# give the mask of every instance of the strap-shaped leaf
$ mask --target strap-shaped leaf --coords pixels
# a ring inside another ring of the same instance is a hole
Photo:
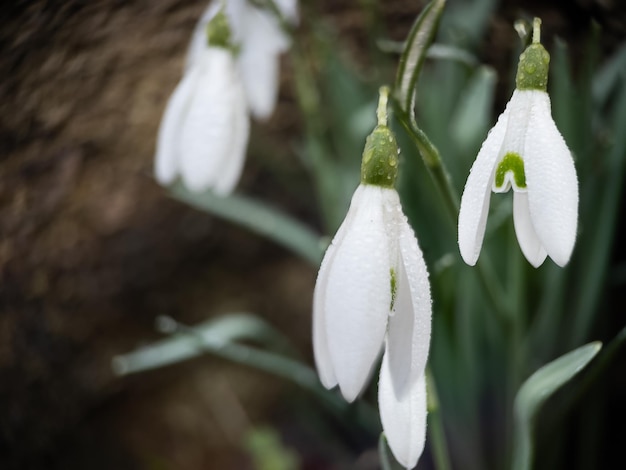
[[[395,86],[396,98],[400,104],[402,110],[408,114],[414,102],[415,96],[415,87],[421,68],[426,57],[429,46],[433,42],[437,29],[439,21],[445,5],[445,0],[432,0],[424,9],[414,23],[407,39],[405,48],[400,60]]]
[[[540,407],[553,393],[570,380],[592,360],[600,350],[603,345],[599,342],[593,342],[576,349],[543,366],[530,376],[521,386],[515,399],[514,408],[514,417],[515,421],[513,466],[513,470],[526,470],[531,468],[533,450],[532,435],[534,419]]]
[[[269,205],[258,200],[235,194],[224,197],[218,196],[209,191],[202,193],[189,192],[181,183],[176,183],[169,188],[173,197],[195,208],[237,224],[284,246],[316,266],[318,266],[321,261],[325,246],[319,235],[297,220]]]

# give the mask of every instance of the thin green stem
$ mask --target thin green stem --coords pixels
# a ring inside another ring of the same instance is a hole
[[[428,368],[426,372],[428,391],[428,399],[429,421],[428,432],[436,468],[438,470],[450,470],[451,466],[448,449],[442,417],[439,410],[439,400],[434,377]]]

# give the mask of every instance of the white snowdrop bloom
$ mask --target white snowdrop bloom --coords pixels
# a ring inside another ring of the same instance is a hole
[[[540,266],[548,255],[559,266],[565,266],[571,257],[576,237],[578,213],[578,181],[571,153],[552,119],[550,99],[546,91],[548,73],[549,55],[539,42],[538,22],[536,26],[533,42],[520,57],[515,90],[505,110],[489,133],[481,148],[469,174],[462,197],[458,225],[458,241],[461,255],[467,264],[474,265],[479,256],[484,236],[491,192],[505,192],[513,188],[513,216],[516,235],[523,254],[534,267]]]
[[[253,116],[259,119],[269,118],[276,105],[279,83],[280,54],[289,49],[290,39],[281,28],[279,22],[271,12],[253,5],[247,0],[226,0],[225,11],[232,27],[233,41],[238,47],[237,65],[240,70],[250,110]],[[206,26],[220,8],[220,2],[212,2],[205,11],[197,25],[189,47],[187,59],[187,67],[191,67],[202,50],[206,48],[205,32]],[[288,21],[294,24],[298,21],[298,4],[296,0],[282,0],[275,2],[282,16]]]
[[[347,402],[355,400],[365,386],[384,346],[385,350],[379,388],[379,398],[382,423],[391,449],[398,460],[408,468],[415,466],[424,446],[426,415],[424,373],[428,355],[431,331],[431,300],[427,269],[415,235],[402,211],[399,197],[394,187],[397,172],[398,150],[395,139],[386,124],[379,124],[367,140],[363,156],[361,182],[354,194],[346,217],[326,252],[317,277],[313,302],[313,341],[316,364],[321,382],[329,389],[337,385]]]
[[[216,194],[223,195],[230,193],[238,182],[242,171],[249,134],[249,119],[244,89],[232,52],[224,44],[204,48],[187,71],[171,96],[164,113],[158,134],[155,169],[156,177],[161,184],[170,185],[179,175],[188,189],[195,191],[213,190]]]

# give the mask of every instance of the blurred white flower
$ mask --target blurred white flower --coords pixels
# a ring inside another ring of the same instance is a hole
[[[506,108],[488,135],[481,148],[469,174],[462,197],[458,225],[458,241],[461,255],[467,264],[474,265],[479,256],[484,236],[491,192],[505,192],[513,188],[513,211],[515,232],[522,252],[529,262],[536,267],[540,266],[548,255],[559,267],[567,264],[571,256],[576,238],[578,211],[578,183],[573,160],[570,151],[552,119],[550,99],[546,91],[548,71],[549,55],[539,42],[538,24],[536,20],[534,41],[521,56],[518,68],[517,86]]]
[[[188,69],[169,100],[159,130],[156,155],[156,178],[162,184],[169,185],[180,175],[186,187],[193,191],[213,190],[217,194],[224,195],[231,192],[239,180],[243,166],[249,133],[249,120],[244,90],[231,51],[222,47],[206,47],[199,54],[193,66]]]
[[[276,105],[279,82],[280,54],[288,50],[291,42],[289,37],[281,28],[279,22],[272,12],[252,5],[248,0],[226,0],[225,11],[231,25],[233,36],[233,42],[238,48],[237,62],[241,75],[251,113],[255,118],[264,119],[271,115]],[[205,27],[220,8],[220,2],[212,2],[205,11],[197,25],[189,47],[187,59],[187,69],[192,66],[201,52],[206,46]],[[298,20],[298,0],[280,0],[274,2],[284,19],[294,25]]]

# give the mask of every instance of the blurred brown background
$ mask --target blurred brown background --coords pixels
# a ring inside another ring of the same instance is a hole
[[[310,302],[316,271],[282,249],[239,228],[174,202],[151,178],[155,136],[165,103],[180,77],[185,51],[196,21],[207,4],[203,1],[47,1],[2,2],[0,19],[0,469],[206,469],[251,468],[238,442],[251,426],[269,423],[285,432],[287,445],[299,448],[304,468],[331,468],[320,443],[301,424],[291,421],[292,404],[284,398],[301,392],[282,380],[210,357],[124,379],[115,378],[109,365],[112,357],[160,337],[153,327],[156,315],[169,314],[189,325],[230,310],[259,313],[294,342],[305,357],[310,357]],[[310,191],[294,152],[301,126],[290,82],[290,63],[284,59],[280,105],[271,120],[253,127],[247,167],[239,190],[265,198],[321,231]],[[502,2],[490,23],[482,59],[499,68],[508,67],[514,32],[509,26],[522,10],[543,16],[547,36],[561,35],[575,47],[592,14],[601,20],[609,33],[604,37],[608,54],[624,36],[624,7],[618,2],[582,1],[543,2]],[[359,1],[311,2],[336,31],[352,62],[358,66],[367,63],[365,52],[367,18]],[[380,11],[390,36],[401,41],[424,2],[381,1]],[[299,197],[287,197],[273,170],[280,168],[280,178],[291,177],[300,185]]]

